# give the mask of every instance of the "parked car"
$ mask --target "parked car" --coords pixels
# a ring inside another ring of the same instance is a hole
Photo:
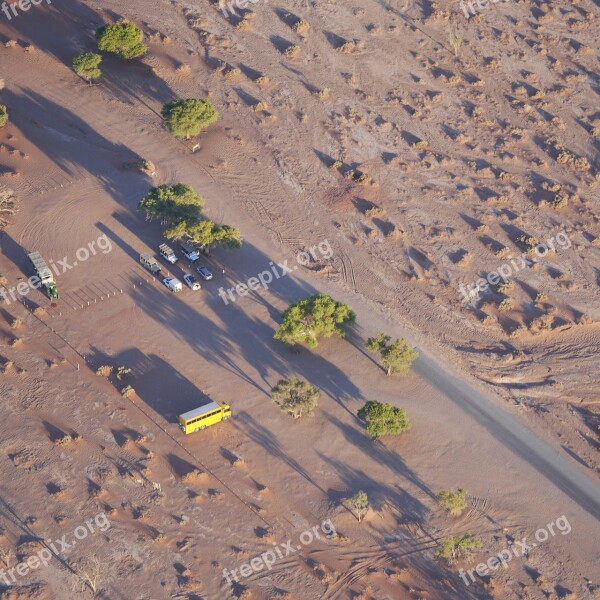
[[[166,277],[162,279],[163,284],[173,292],[178,292],[182,290],[183,288],[182,283],[178,280],[174,278],[168,278]]]
[[[175,264],[178,260],[177,256],[171,248],[166,244],[161,244],[159,247],[159,252],[161,256],[171,264]]]
[[[188,286],[191,289],[195,291],[196,291],[202,288],[200,284],[194,276],[190,274],[184,274],[183,278],[185,282]]]
[[[180,245],[183,255],[191,262],[195,262],[200,258],[200,254],[198,250],[193,246],[183,241]]]
[[[199,266],[198,268],[197,266],[197,271],[203,279],[207,281],[212,279],[213,277],[212,273],[204,266]]]
[[[156,275],[160,273],[161,269],[156,260],[151,254],[147,253],[142,253],[140,256],[140,263],[153,274]]]

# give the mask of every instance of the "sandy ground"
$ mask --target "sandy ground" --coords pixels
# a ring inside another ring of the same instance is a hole
[[[19,42],[0,51],[10,125],[0,131],[2,186],[14,190],[20,209],[0,237],[0,270],[13,286],[28,274],[25,251],[37,250],[57,261],[105,234],[113,250],[90,257],[59,277],[61,299],[54,307],[38,292],[3,307],[0,332],[2,420],[0,442],[2,556],[6,570],[41,547],[104,511],[112,524],[1,592],[0,598],[71,598],[96,596],[110,599],[203,598],[598,598],[600,491],[597,393],[598,297],[597,139],[597,28],[593,3],[497,3],[468,23],[457,7],[383,2],[255,4],[245,19],[227,19],[208,3],[66,1],[34,8],[0,27],[1,40]],[[217,250],[207,264],[217,275],[198,293],[171,294],[136,263],[140,252],[156,250],[162,229],[135,212],[136,204],[152,184],[187,182],[204,195],[210,218],[240,227],[245,241],[242,251]],[[313,351],[284,349],[271,337],[287,304],[319,290],[352,304],[359,321],[347,340],[325,340]],[[127,16],[145,29],[151,50],[145,58],[127,65],[106,57],[101,83],[88,87],[69,68],[73,54],[92,45],[96,26]],[[572,244],[515,275],[508,310],[498,308],[506,296],[489,291],[465,304],[458,289],[521,254],[520,234],[543,240],[566,231]],[[222,115],[195,153],[161,129],[160,106],[174,97],[210,97]],[[334,257],[278,280],[269,288],[224,305],[217,290],[246,279],[327,239]],[[380,330],[409,337],[422,356],[405,379],[387,379],[363,348],[364,339]],[[469,587],[456,575],[564,515],[573,530],[557,535]],[[406,407],[414,427],[400,438],[371,443],[354,414],[370,398]],[[294,422],[270,403],[269,388],[284,376],[300,376],[324,391],[315,417]],[[232,403],[235,419],[194,436],[181,436],[175,417],[209,398]],[[485,541],[482,554],[450,567],[432,557],[441,536],[471,532]],[[290,539],[297,551],[231,588],[221,574]],[[457,485],[469,490],[471,510],[452,520],[437,508],[435,494]],[[339,503],[360,488],[369,492],[373,510],[360,525]],[[134,396],[122,398],[123,382],[95,375],[101,365],[133,368]],[[300,534],[330,518],[340,535],[301,546]],[[140,155],[158,166],[152,179],[122,167]],[[570,196],[566,207],[550,207],[556,184]],[[287,11],[308,21],[310,29],[296,34]],[[456,57],[448,40],[453,30],[464,40]],[[557,162],[561,146],[574,156]],[[300,49],[295,57],[284,54],[292,43]]]

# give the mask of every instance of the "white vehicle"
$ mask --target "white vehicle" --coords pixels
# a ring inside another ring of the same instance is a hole
[[[179,260],[173,250],[166,244],[161,244],[159,247],[159,252],[163,258],[169,262],[169,263],[174,264]]]
[[[212,279],[213,277],[212,273],[204,266],[199,266],[198,268],[197,266],[197,271],[203,279],[207,281]]]
[[[163,284],[173,292],[177,292],[182,291],[183,287],[182,283],[178,280],[174,278],[163,278],[162,280]]]
[[[184,274],[183,278],[188,287],[194,291],[200,290],[201,289],[201,285],[200,284],[194,276],[190,274]]]
[[[198,250],[188,243],[182,242],[180,245],[183,254],[190,262],[194,262],[200,258],[200,254]]]

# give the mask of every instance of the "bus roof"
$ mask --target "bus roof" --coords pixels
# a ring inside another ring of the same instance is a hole
[[[199,408],[192,410],[180,415],[179,419],[186,421],[193,419],[215,410],[221,409],[221,406],[216,402],[213,401]]]

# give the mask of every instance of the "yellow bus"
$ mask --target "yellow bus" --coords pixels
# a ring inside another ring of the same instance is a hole
[[[218,403],[213,401],[201,407],[180,415],[179,420],[181,430],[186,434],[188,434],[202,430],[207,427],[228,419],[232,414],[230,406],[225,403]]]

